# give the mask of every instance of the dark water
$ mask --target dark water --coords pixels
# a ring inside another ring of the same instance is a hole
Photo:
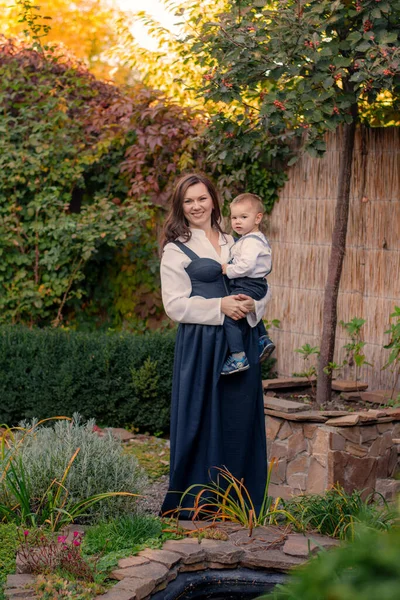
[[[283,574],[260,571],[253,571],[249,569],[233,569],[235,570],[205,571],[194,573],[188,573],[180,575],[163,590],[152,596],[152,600],[254,600],[271,591],[277,583],[282,583],[286,580]]]

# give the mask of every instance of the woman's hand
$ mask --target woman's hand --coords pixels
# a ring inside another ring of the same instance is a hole
[[[246,316],[250,312],[254,309],[254,301],[246,295],[240,294],[239,295],[229,296],[223,297],[221,301],[221,311],[226,315],[230,317],[234,320],[238,320]]]
[[[242,306],[246,307],[248,309],[247,312],[255,312],[255,300],[250,297],[244,294],[237,294],[239,295],[234,296],[242,302]]]

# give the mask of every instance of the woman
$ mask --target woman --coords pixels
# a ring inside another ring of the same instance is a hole
[[[243,479],[257,510],[261,507],[267,469],[263,398],[260,373],[257,330],[253,329],[264,313],[266,299],[257,302],[245,295],[229,296],[221,266],[228,261],[230,247],[234,242],[232,237],[223,233],[220,226],[221,216],[217,193],[212,183],[201,174],[184,175],[178,182],[173,195],[171,211],[165,222],[161,271],[162,294],[165,311],[172,320],[180,323],[176,340],[172,395],[170,486],[162,507],[162,513],[168,513],[181,506],[187,510],[180,513],[180,518],[189,518],[194,496],[186,495],[181,503],[181,495],[191,484],[205,484],[209,482],[211,467],[227,467],[236,478]],[[232,377],[220,377],[221,371],[228,350],[222,326],[225,315],[240,321],[250,368]]]

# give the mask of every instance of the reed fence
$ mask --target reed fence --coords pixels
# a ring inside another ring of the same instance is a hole
[[[388,370],[382,370],[390,352],[382,347],[388,342],[389,336],[384,334],[389,324],[389,316],[395,305],[400,305],[400,128],[367,129],[362,127],[357,132],[355,148],[346,254],[343,269],[338,302],[338,320],[350,321],[354,316],[366,319],[362,335],[366,342],[365,353],[372,367],[362,367],[361,380],[368,382],[370,389],[390,389],[394,375]],[[276,344],[278,374],[287,375],[304,370],[303,358],[293,350],[305,344],[319,345],[322,328],[323,296],[331,245],[342,136],[341,130],[327,136],[327,152],[321,160],[305,155],[289,172],[289,179],[284,188],[269,220],[268,234],[273,250],[273,271],[268,279],[274,294],[267,310],[267,317],[281,319],[281,328],[270,332]],[[342,346],[350,340],[343,328],[338,324],[335,357],[336,362],[342,361],[345,353]],[[347,367],[341,376],[351,377],[355,374]]]

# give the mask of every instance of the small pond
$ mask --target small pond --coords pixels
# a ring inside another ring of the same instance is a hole
[[[163,590],[153,595],[151,600],[253,600],[271,591],[277,583],[282,583],[287,579],[285,575],[275,572],[257,571],[241,568],[243,569],[203,571],[181,574]]]

